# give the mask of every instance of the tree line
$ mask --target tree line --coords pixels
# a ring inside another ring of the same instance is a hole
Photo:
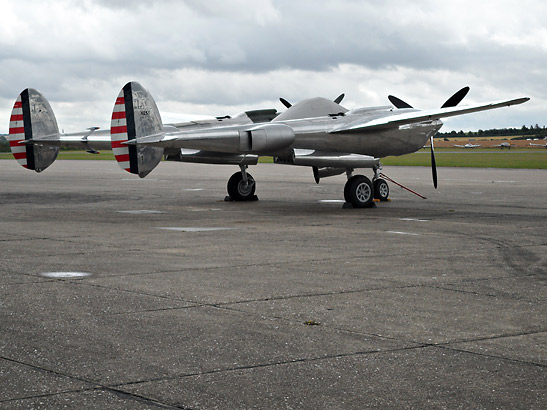
[[[435,138],[445,138],[468,137],[482,138],[503,136],[510,137],[514,137],[511,139],[524,139],[532,137],[539,138],[543,138],[547,136],[547,129],[545,125],[541,127],[537,124],[528,127],[524,125],[520,128],[509,128],[493,129],[473,131],[466,132],[462,131],[438,132],[435,136]]]

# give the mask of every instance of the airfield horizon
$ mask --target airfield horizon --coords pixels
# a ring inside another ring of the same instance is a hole
[[[484,168],[511,168],[534,169],[547,169],[547,151],[541,147],[511,148],[511,150],[505,149],[481,147],[472,149],[466,149],[454,147],[437,147],[437,141],[435,147],[437,167],[461,167]],[[391,156],[380,159],[383,165],[394,166],[430,166],[430,151],[428,147],[417,152],[397,157]],[[115,160],[112,151],[103,151],[95,156],[84,151],[66,150],[61,150],[58,156],[59,160]],[[14,160],[12,154],[8,152],[1,152],[0,160]],[[261,157],[259,163],[273,163],[272,157]]]

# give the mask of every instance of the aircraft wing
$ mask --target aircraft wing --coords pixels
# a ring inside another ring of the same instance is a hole
[[[422,122],[439,120],[444,118],[493,109],[515,105],[522,104],[530,99],[526,97],[495,102],[478,104],[470,106],[454,107],[443,108],[432,110],[414,111],[401,114],[397,114],[369,121],[363,120],[358,120],[341,126],[330,131],[332,133],[345,133],[352,132],[373,131],[383,129],[393,128],[405,125]]]

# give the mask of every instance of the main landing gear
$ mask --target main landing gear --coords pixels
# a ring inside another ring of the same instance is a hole
[[[237,172],[232,175],[228,181],[227,186],[228,196],[224,199],[227,201],[255,201],[259,199],[255,194],[256,184],[254,178],[250,174],[246,172],[247,166],[240,166],[242,172]]]
[[[364,208],[374,206],[374,199],[382,201],[387,201],[389,196],[389,187],[386,181],[378,176],[378,169],[374,168],[375,175],[372,181],[364,175],[352,175],[352,171],[348,171],[348,180],[345,185],[344,190],[344,198],[347,204],[355,208]]]
[[[379,176],[378,169],[374,168],[375,174],[372,181],[364,175],[352,175],[353,170],[347,170],[348,179],[344,188],[344,198],[348,207],[361,208],[374,207],[374,200],[387,201],[389,196],[389,187],[386,181]],[[233,174],[228,181],[227,186],[228,196],[224,197],[226,201],[255,201],[259,199],[255,194],[256,184],[254,179],[247,171],[247,166],[241,165],[241,171]]]

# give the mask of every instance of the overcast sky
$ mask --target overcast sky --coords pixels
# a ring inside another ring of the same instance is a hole
[[[547,2],[540,0],[498,1],[428,1],[386,0],[380,1],[216,0],[154,0],[144,1],[106,0],[24,1],[0,0],[0,119],[0,133],[8,133],[9,117],[15,98],[25,87],[37,88],[48,98],[57,116],[59,127],[67,132],[80,130],[92,126],[107,128],[116,96],[127,81],[138,80],[154,95],[161,112],[225,115],[255,108],[284,108],[277,99],[281,96],[292,102],[315,96],[334,98],[344,91],[346,98],[342,104],[348,108],[389,104],[387,96],[392,93],[418,108],[436,108],[461,87],[469,85],[472,89],[462,104],[529,96],[532,101],[520,106],[447,119],[442,130],[473,130],[547,123]]]

